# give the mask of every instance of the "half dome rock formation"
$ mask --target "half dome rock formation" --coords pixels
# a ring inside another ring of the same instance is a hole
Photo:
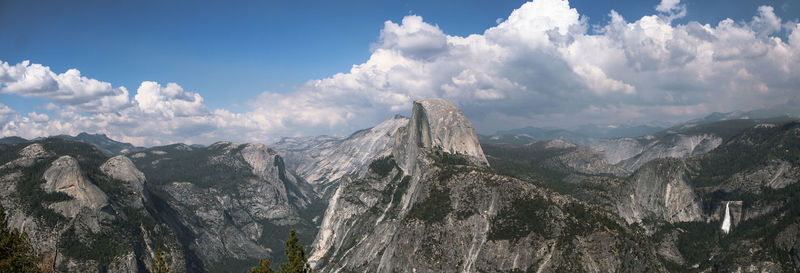
[[[96,212],[108,204],[108,198],[104,192],[85,177],[81,170],[77,160],[70,156],[64,156],[60,157],[53,162],[49,168],[45,171],[43,176],[46,182],[41,186],[45,192],[63,192],[74,199],[51,204],[51,208],[69,218],[75,217],[84,207]]]
[[[421,149],[439,149],[444,152],[466,156],[473,164],[481,166],[488,166],[488,162],[483,152],[474,129],[471,123],[455,105],[443,99],[433,98],[414,102],[411,119],[406,127],[399,128],[394,145],[393,155],[404,170],[409,171],[413,168],[418,153]]]

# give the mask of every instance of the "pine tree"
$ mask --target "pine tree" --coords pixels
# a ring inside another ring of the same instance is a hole
[[[258,266],[254,267],[247,272],[249,273],[278,273],[278,272],[271,269],[271,258],[266,258],[268,259],[262,260],[260,261]]]
[[[0,272],[41,272],[37,265],[37,259],[29,242],[27,236],[24,232],[20,232],[16,229],[9,229],[7,225],[4,209],[0,203]]]
[[[169,273],[171,272],[169,264],[167,262],[163,252],[160,246],[158,250],[157,250],[155,259],[153,260],[151,264],[152,272],[155,273]]]
[[[295,231],[291,229],[289,237],[286,243],[286,248],[285,252],[287,256],[287,263],[281,264],[280,268],[282,273],[314,273],[310,266],[305,256],[305,251],[303,246],[299,245],[299,239],[298,239]]]

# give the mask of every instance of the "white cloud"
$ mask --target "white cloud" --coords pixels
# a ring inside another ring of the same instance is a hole
[[[680,3],[680,0],[661,0],[659,4],[659,5],[656,6],[656,11],[662,12],[663,13],[667,13],[673,10],[677,9]]]
[[[760,6],[758,9],[759,14],[756,16],[754,16],[751,24],[753,29],[759,36],[764,37],[768,36],[781,30],[782,23],[780,18],[775,15],[773,7],[769,6]]]
[[[141,83],[134,98],[140,110],[145,113],[150,114],[159,114],[169,118],[179,116],[187,116],[202,115],[208,112],[203,102],[203,98],[197,93],[185,92],[182,87],[175,83],[168,83],[165,87],[155,82],[150,81],[146,81]]]
[[[38,64],[32,64],[27,60],[12,66],[5,62],[0,61],[0,93],[8,93],[20,95],[26,97],[35,97],[44,98],[79,111],[93,113],[114,111],[129,105],[129,93],[124,87],[113,88],[109,83],[83,77],[78,69],[71,69],[61,74],[57,74],[51,71],[49,67]]]
[[[685,17],[687,11],[685,5],[680,4],[680,0],[662,0],[656,7],[656,11],[666,14],[670,21],[671,20],[677,18]]]
[[[27,114],[33,122],[45,122],[49,120],[49,116],[47,114],[41,113],[31,112]]]
[[[426,23],[419,15],[408,16],[398,23],[387,21],[368,59],[345,72],[321,79],[309,81],[293,92],[265,92],[251,101],[252,112],[237,113],[224,109],[209,110],[199,94],[186,91],[175,83],[142,82],[132,101],[124,87],[112,88],[110,84],[82,77],[76,69],[58,75],[43,66],[26,62],[12,66],[1,62],[0,79],[4,92],[49,99],[54,103],[44,108],[53,113],[47,119],[19,116],[0,107],[0,117],[6,119],[2,135],[17,134],[28,137],[62,133],[99,132],[133,143],[150,145],[174,142],[206,143],[221,140],[268,142],[282,135],[344,134],[373,125],[397,112],[408,112],[412,100],[441,96],[461,107],[478,129],[485,132],[523,126],[568,126],[593,123],[680,121],[717,111],[722,112],[782,103],[798,94],[800,81],[800,23],[789,24],[777,17],[771,7],[760,7],[750,21],[739,22],[728,19],[711,25],[694,22],[673,25],[673,19],[686,14],[685,6],[678,1],[661,1],[654,14],[629,21],[615,11],[609,11],[610,21],[592,32],[578,11],[562,0],[536,0],[524,4],[495,26],[481,33],[464,37],[447,35],[435,24]]]
[[[411,15],[403,18],[400,25],[394,23],[390,21],[386,21],[380,36],[381,43],[380,48],[397,50],[412,58],[426,59],[434,57],[438,54],[446,50],[447,43],[447,39],[443,32],[437,26],[433,26],[424,22],[421,16]]]

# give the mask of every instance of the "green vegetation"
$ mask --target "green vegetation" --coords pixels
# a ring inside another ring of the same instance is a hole
[[[304,247],[299,244],[299,240],[295,231],[291,230],[288,238],[285,244],[285,251],[287,262],[280,265],[280,273],[313,273],[313,271],[308,263],[306,256]],[[254,267],[247,272],[251,273],[278,273],[269,267],[273,259],[270,258],[260,261],[258,266]]]
[[[526,181],[536,181],[541,182],[543,186],[547,187],[562,193],[571,193],[576,186],[562,181],[569,173],[566,169],[555,166],[550,166],[547,161],[572,150],[570,149],[543,149],[532,145],[528,146],[524,145],[503,145],[481,144],[482,148],[487,157],[490,165],[496,173],[517,178]]]
[[[459,154],[455,154],[442,151],[437,149],[434,153],[437,157],[436,162],[440,164],[449,165],[470,165],[469,159],[465,155]]]
[[[449,188],[437,186],[438,185],[428,185],[431,186],[428,197],[421,202],[415,204],[409,211],[407,215],[410,219],[418,219],[423,221],[426,223],[441,223],[452,211]]]
[[[717,148],[713,152],[699,158],[696,173],[694,179],[696,186],[715,186],[727,181],[736,173],[747,170],[777,159],[784,160],[794,165],[800,164],[800,139],[793,130],[800,127],[800,122],[791,122],[772,128],[756,128],[747,130],[736,136],[727,143]]]
[[[369,170],[377,174],[381,177],[385,177],[397,166],[392,156],[388,156],[386,157],[382,157],[377,159],[370,163]]]
[[[0,144],[0,165],[3,165],[19,157],[19,151],[28,144]]]
[[[271,258],[267,258],[267,259],[259,261],[259,265],[249,270],[248,273],[278,273],[278,272],[271,269]]]
[[[487,235],[487,239],[492,240],[509,240],[513,242],[525,237],[532,232],[541,235],[547,234],[548,226],[544,220],[553,218],[548,214],[548,210],[550,203],[543,198],[536,198],[526,199],[518,198],[511,201],[509,205],[502,208],[492,220],[490,230]]]
[[[312,271],[305,255],[305,251],[303,246],[299,245],[299,240],[294,230],[292,230],[286,243],[286,248],[285,252],[287,257],[287,263],[281,264],[280,268],[282,273],[312,273]]]
[[[164,155],[155,155],[147,151],[147,156],[133,159],[136,167],[146,175],[149,184],[162,185],[177,181],[188,181],[201,188],[215,187],[216,188],[235,187],[237,181],[257,178],[252,172],[241,170],[251,168],[237,152],[245,147],[241,147],[227,151],[218,145],[190,150],[176,149],[174,144],[169,146],[153,148],[148,151],[157,150],[168,152]],[[220,155],[225,155],[234,157],[234,162],[218,162],[212,159]]]
[[[574,237],[571,235],[586,235],[598,230],[607,229],[621,231],[625,229],[620,224],[608,216],[604,214],[604,210],[596,208],[591,209],[586,205],[579,203],[570,203],[563,206],[563,211],[572,217],[568,219],[567,229],[565,231],[566,235],[565,238]]]
[[[45,182],[42,177],[46,169],[50,166],[49,161],[35,163],[32,167],[16,169],[22,172],[22,176],[16,184],[16,190],[17,198],[31,216],[39,220],[47,226],[54,226],[58,223],[67,219],[51,209],[47,208],[49,204],[72,199],[72,197],[60,192],[47,193],[40,186]]]
[[[128,238],[124,234],[120,234],[114,231],[107,229],[96,234],[90,233],[83,236],[77,233],[73,225],[62,233],[58,241],[58,247],[64,255],[80,260],[95,260],[102,266],[107,266],[115,256],[124,253]]]
[[[134,247],[143,245],[141,229],[153,230],[157,224],[155,220],[143,210],[131,208],[123,203],[130,197],[131,191],[124,186],[124,182],[113,179],[102,172],[99,167],[109,159],[92,145],[52,138],[37,141],[48,151],[55,155],[41,160],[29,167],[21,167],[8,171],[17,171],[22,175],[16,184],[16,197],[27,213],[49,227],[60,226],[69,223],[67,218],[47,207],[53,203],[70,200],[70,196],[60,192],[46,193],[41,187],[44,173],[59,156],[69,155],[77,160],[81,170],[89,182],[96,185],[109,196],[110,206],[104,209],[119,216],[108,222],[102,222],[100,232],[83,234],[76,231],[74,227],[70,227],[59,236],[58,245],[60,254],[78,260],[96,260],[101,268],[106,268],[114,257],[125,253]],[[155,245],[165,245],[170,234],[158,234],[150,238]]]
[[[31,272],[41,272],[37,265],[38,258],[35,254],[28,240],[27,234],[16,229],[10,229],[7,225],[4,208],[0,204],[0,272],[18,272],[22,273]]]
[[[751,204],[781,204],[779,209],[761,216],[745,220],[736,225],[730,234],[724,235],[720,229],[721,221],[703,222],[691,222],[670,224],[664,222],[658,232],[652,236],[656,242],[662,240],[666,233],[678,232],[677,248],[689,265],[700,264],[699,268],[717,267],[734,265],[738,262],[759,261],[771,261],[780,265],[787,272],[792,272],[794,268],[790,251],[778,248],[779,233],[787,229],[789,225],[800,223],[800,184],[796,183],[779,190],[764,188],[759,195],[735,193],[729,194],[717,192],[715,199],[718,205],[724,200],[742,200],[737,197],[747,197],[744,202],[745,210]],[[680,265],[668,264],[672,268],[678,268],[678,271],[693,271]]]

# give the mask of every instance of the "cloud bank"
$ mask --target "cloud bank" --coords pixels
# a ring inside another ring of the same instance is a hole
[[[223,109],[208,110],[200,94],[186,91],[175,83],[142,82],[132,97],[124,87],[84,77],[74,68],[58,75],[45,66],[24,62],[13,65],[0,61],[0,93],[49,99],[52,114],[31,113],[23,115],[0,103],[0,134],[30,137],[64,133],[98,132],[141,145],[153,145],[174,142],[206,143],[218,140],[269,142],[282,135],[346,134],[358,129],[371,126],[395,113],[408,111],[412,100],[440,96],[459,105],[480,131],[484,132],[524,126],[565,126],[592,123],[617,123],[684,120],[717,111],[721,112],[775,105],[797,97],[800,78],[800,24],[779,19],[770,6],[760,6],[751,20],[739,22],[727,19],[713,25],[694,22],[675,24],[672,20],[686,15],[686,7],[677,0],[664,0],[654,8],[654,14],[631,21],[612,10],[605,25],[591,25],[565,0],[535,0],[522,5],[494,27],[466,37],[446,35],[437,25],[425,22],[421,16],[410,15],[397,22],[386,21],[369,59],[352,67],[350,71],[311,81],[289,93],[265,92],[250,101],[251,111],[238,113]]]

